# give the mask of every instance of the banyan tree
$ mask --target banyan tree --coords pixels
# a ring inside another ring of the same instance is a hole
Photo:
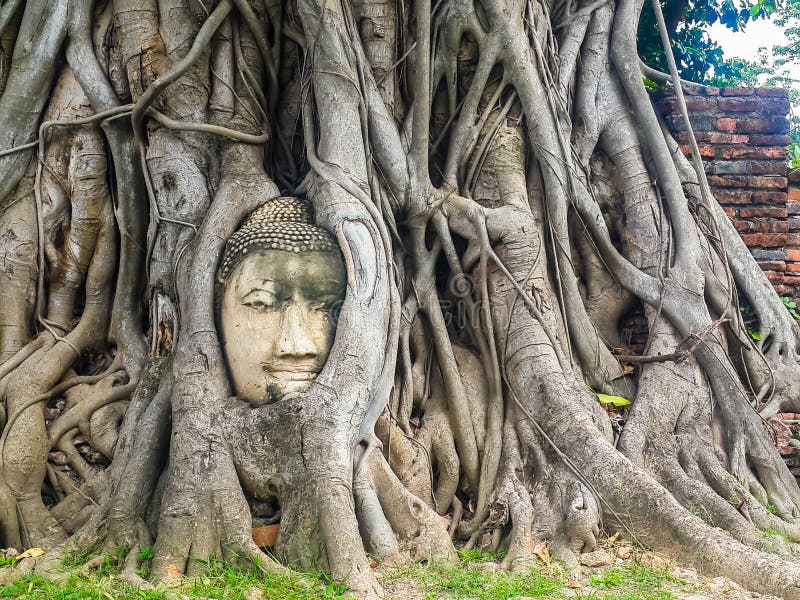
[[[3,0],[0,9],[0,388],[4,410],[0,454],[0,546],[46,548],[45,569],[71,543],[129,549],[122,574],[139,585],[174,582],[215,556],[267,570],[321,566],[359,598],[383,595],[370,563],[450,558],[457,546],[504,550],[503,569],[529,569],[541,542],[568,564],[613,531],[710,574],[727,576],[756,591],[800,599],[800,489],[776,450],[764,418],[784,409],[800,412],[800,331],[710,192],[697,151],[687,159],[651,104],[642,73],[682,94],[677,72],[657,74],[640,63],[635,46],[640,0]],[[611,421],[597,393],[631,400],[624,427]],[[638,313],[649,333],[644,347],[629,346],[622,325]],[[252,540],[253,524],[279,524],[269,555]],[[738,303],[751,305],[762,339],[750,338]],[[139,576],[144,547],[153,549],[148,581]]]

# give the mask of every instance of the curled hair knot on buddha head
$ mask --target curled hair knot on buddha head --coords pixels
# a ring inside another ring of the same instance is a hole
[[[243,258],[256,252],[268,250],[281,250],[294,253],[299,253],[311,251],[338,252],[338,247],[334,238],[324,229],[315,224],[313,208],[309,200],[293,197],[277,197],[267,202],[251,213],[227,242],[220,266],[219,273],[220,282],[226,280]]]

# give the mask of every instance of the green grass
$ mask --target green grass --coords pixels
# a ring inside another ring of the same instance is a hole
[[[179,589],[139,590],[121,581],[118,574],[119,552],[114,556],[109,556],[98,574],[88,577],[74,575],[59,583],[47,581],[36,575],[25,576],[11,585],[0,587],[0,598],[16,598],[30,600],[174,600],[184,596],[191,599],[245,600],[249,594],[259,591],[265,600],[308,600],[341,598],[345,590],[344,586],[318,573],[307,574],[261,575],[243,571],[219,560],[206,563],[201,574],[186,581]],[[553,600],[567,598],[565,586],[569,580],[569,572],[557,564],[535,567],[523,573],[492,572],[480,567],[481,563],[500,560],[501,555],[470,551],[461,553],[459,562],[451,564],[439,563],[380,568],[378,572],[380,580],[392,597],[404,597],[404,589],[426,599],[503,600],[523,596]],[[570,596],[586,600],[668,600],[674,597],[665,587],[676,588],[685,584],[663,568],[649,568],[634,562],[596,572],[589,581],[590,588],[571,591]],[[73,566],[86,554],[81,553],[67,561]]]
[[[563,582],[557,576],[561,569],[534,568],[523,574],[499,572],[488,572],[480,568],[480,563],[499,559],[499,555],[483,553],[476,551],[469,551],[461,554],[461,560],[457,563],[431,563],[424,565],[417,564],[389,569],[384,573],[383,582],[389,587],[394,583],[410,583],[428,599],[458,599],[503,600],[519,596],[526,596],[540,598],[560,598],[559,592],[563,587]]]
[[[589,598],[625,600],[670,600],[676,596],[663,588],[669,585],[675,587],[686,584],[677,578],[666,568],[656,568],[648,567],[635,563],[630,563],[623,566],[607,568],[603,573],[590,577],[590,586],[599,590],[598,593],[576,596],[580,598],[588,600]]]

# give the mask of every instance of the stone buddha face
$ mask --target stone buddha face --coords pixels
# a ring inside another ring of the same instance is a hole
[[[275,402],[288,393],[306,390],[325,364],[335,336],[336,324],[335,312],[345,296],[346,273],[338,246],[328,233],[314,224],[309,202],[295,198],[276,198],[256,210],[228,242],[220,273],[222,288],[220,323],[224,354],[237,396],[256,406]]]

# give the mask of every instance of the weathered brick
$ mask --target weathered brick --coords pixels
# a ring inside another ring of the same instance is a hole
[[[781,160],[785,161],[788,153],[785,146],[777,147],[755,147],[743,145],[728,147],[721,149],[710,146],[713,155],[725,160],[749,158],[752,159],[768,159]]]
[[[800,248],[793,248],[786,251],[786,260],[790,262],[800,262]]]
[[[787,241],[787,234],[783,233],[749,233],[745,234],[742,234],[742,238],[748,246],[761,247],[768,248],[773,247],[781,247],[785,245]]]
[[[717,108],[717,104],[716,100],[707,98],[702,96],[694,96],[685,98],[686,107],[690,115],[694,114],[698,114],[704,111],[713,111]],[[679,115],[680,111],[679,105],[677,99],[673,97],[668,97],[658,101],[658,106],[663,113],[670,115],[674,114]]]
[[[788,132],[790,128],[790,121],[784,116],[768,116],[760,118],[752,117],[736,119],[729,117],[723,117],[718,119],[716,123],[716,129],[725,132],[729,132],[759,134],[782,134]],[[699,123],[705,123],[706,116],[699,117]],[[691,120],[694,125],[694,119]]]
[[[712,188],[712,193],[719,203],[723,205],[738,205],[751,203],[752,199],[752,191],[748,190],[737,190]]]
[[[765,274],[770,282],[777,283],[786,283],[786,277],[783,273],[779,272],[770,271],[766,271]]]
[[[706,144],[698,144],[699,153],[702,158],[714,158],[715,154],[715,150],[713,146]],[[691,157],[691,147],[686,144],[681,145],[681,150],[687,157]]]
[[[787,166],[785,161],[747,161],[747,165],[748,173],[759,175],[776,175],[785,176],[787,172]]]
[[[710,186],[719,187],[737,187],[771,189],[783,189],[787,187],[787,177],[764,175],[765,176],[735,175],[729,175],[723,176],[713,175],[708,178]]]
[[[717,123],[718,119],[714,115],[690,114],[690,121],[694,130],[699,132],[706,131],[713,131],[716,127],[718,130]],[[679,114],[668,114],[664,118],[672,131],[685,131],[686,129],[682,116]]]
[[[773,115],[784,116],[790,112],[791,106],[788,98],[769,98],[760,102],[759,112],[763,113],[765,112]]]
[[[778,272],[787,270],[787,264],[782,261],[758,261],[758,264],[761,269],[766,271],[767,270],[778,271]],[[797,265],[800,267],[800,264]]]
[[[782,89],[685,87],[686,104],[713,193],[760,265],[779,293],[800,294],[800,189],[787,194],[788,176],[794,176],[800,185],[800,171],[787,174],[786,163],[788,139],[788,93]],[[656,104],[686,156],[691,156],[689,142],[674,94],[667,90],[653,94]],[[642,337],[643,332],[633,333]]]
[[[754,134],[749,136],[747,143],[756,146],[787,146],[791,141],[788,135],[784,134]]]
[[[706,168],[707,174],[712,174],[725,175],[729,174],[738,175],[786,175],[786,163],[782,161],[761,161],[733,160],[721,161],[717,160],[709,163]]]
[[[724,87],[719,89],[722,96],[751,96],[755,94],[755,88],[751,87]]]
[[[717,119],[716,124],[716,129],[720,131],[733,133],[737,131],[737,120],[731,117],[725,117]]]
[[[773,97],[788,98],[788,90],[781,88],[776,88],[760,87],[755,90],[756,95],[764,97]]]
[[[768,217],[777,218],[786,218],[788,213],[787,209],[782,207],[768,206],[770,207],[760,206],[758,207],[748,207],[740,209],[738,215],[741,218]]]
[[[697,84],[690,84],[683,84],[683,91],[685,96],[719,96],[719,88]],[[671,89],[662,91],[662,97],[674,97],[674,93]]]
[[[721,98],[717,103],[718,110],[722,112],[751,112],[759,110],[763,100],[756,98],[729,98]]]
[[[707,142],[713,144],[745,144],[749,142],[749,136],[744,134],[734,134],[715,131],[699,131],[694,133],[698,142]],[[676,140],[682,143],[688,142],[688,135],[683,131],[677,131],[675,135]],[[759,144],[762,145],[779,145],[770,143],[771,144]]]
[[[788,189],[788,199],[792,201],[800,201],[800,188],[797,188],[793,187]]]
[[[734,223],[738,231],[752,233],[787,233],[789,230],[789,224],[786,220],[768,219],[761,219],[747,220],[737,219]]]
[[[752,192],[751,201],[756,204],[766,204],[785,205],[787,201],[787,193],[784,191],[767,191],[757,190]]]
[[[787,251],[782,249],[778,250],[752,249],[751,253],[756,260],[780,261],[782,262],[787,260]]]

